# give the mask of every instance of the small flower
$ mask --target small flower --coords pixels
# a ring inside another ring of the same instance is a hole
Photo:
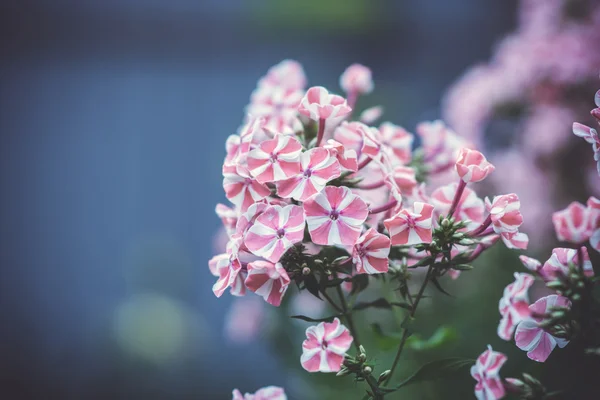
[[[457,158],[459,150],[466,146],[466,142],[440,120],[430,122],[424,122],[417,125],[416,130],[422,141],[422,147],[424,154],[424,161],[433,173],[441,173],[451,168],[454,164]]]
[[[250,104],[246,107],[246,112],[251,115],[263,118],[265,122],[265,128],[280,133],[286,130],[286,127],[293,126],[297,117],[298,107],[303,96],[303,91],[299,89],[289,88],[278,86],[263,85],[256,88],[252,94]]]
[[[355,150],[346,148],[344,145],[330,138],[323,147],[331,152],[337,159],[340,164],[342,171],[356,172],[358,168],[357,155]]]
[[[594,155],[594,160],[597,161],[597,166],[598,174],[600,174],[600,138],[598,133],[596,129],[577,123],[573,123],[573,133],[577,136],[581,137],[587,142],[591,144],[593,149]]]
[[[245,164],[246,157],[253,143],[256,143],[255,140],[260,140],[267,137],[264,129],[265,127],[265,122],[264,118],[256,117],[248,114],[246,124],[239,129],[239,134],[229,136],[226,142],[226,147],[227,155],[224,164],[227,165]]]
[[[381,143],[384,151],[392,161],[392,165],[407,165],[412,159],[412,147],[414,139],[414,136],[403,128],[389,122],[385,122],[380,125],[379,130],[381,137]]]
[[[462,148],[459,152],[458,158],[455,165],[460,178],[466,183],[473,182],[479,182],[486,178],[489,174],[493,172],[495,168],[492,164],[488,162],[484,155],[478,151],[466,148]]]
[[[493,229],[497,233],[516,233],[523,222],[523,218],[520,212],[520,202],[518,196],[515,194],[508,194],[506,195],[496,196],[491,203],[487,197],[485,201],[486,207],[491,217]]]
[[[336,372],[340,370],[344,359],[344,355],[351,346],[353,339],[346,327],[340,323],[339,319],[335,318],[332,323],[322,322],[315,326],[309,327],[306,331],[306,335],[307,339],[302,343],[303,352],[301,359],[301,363],[304,369],[310,372]]]
[[[241,235],[245,237],[246,232],[253,226],[256,220],[270,205],[264,200],[263,201],[257,202],[251,205],[239,218],[236,225],[236,233]]]
[[[241,212],[245,212],[252,204],[270,195],[271,193],[270,189],[265,185],[252,178],[245,167],[240,166],[225,166],[223,169],[223,185],[225,192],[227,198],[240,209]]]
[[[262,388],[253,394],[247,393],[243,396],[238,389],[233,389],[233,396],[232,400],[287,400],[287,397],[283,388],[278,387],[274,386],[267,386],[269,387]]]
[[[360,235],[362,226],[368,215],[368,206],[360,197],[354,194],[346,187],[339,187],[327,186],[322,192],[312,197],[303,203],[306,219],[311,237],[315,244],[326,245],[344,245],[351,246],[355,244]]]
[[[332,119],[330,120],[338,120],[345,117],[350,114],[352,110],[348,105],[345,99],[340,96],[331,94],[323,87],[312,87],[307,91],[298,108],[298,112],[316,121]]]
[[[596,250],[600,252],[600,200],[594,197],[590,197],[587,202],[588,210],[589,213],[590,229],[593,232],[590,238],[590,245]]]
[[[582,244],[590,238],[592,233],[589,225],[590,219],[590,214],[588,209],[580,203],[576,202],[572,202],[568,207],[563,210],[554,213],[552,219],[557,237],[560,241],[564,241],[576,244]]]
[[[373,83],[371,70],[366,66],[359,64],[351,64],[340,77],[340,85],[346,93],[363,94],[369,94],[373,89]]]
[[[523,265],[529,270],[533,272],[537,272],[541,270],[542,265],[540,261],[536,259],[522,255],[519,258]]]
[[[415,202],[413,205],[413,210],[403,209],[391,218],[384,221],[384,224],[390,234],[392,245],[412,245],[422,243],[431,243],[432,239],[432,216],[434,207],[427,203]]]
[[[416,177],[415,170],[411,167],[401,165],[397,165],[393,170],[393,178],[395,182],[402,192],[407,193],[411,193],[418,183]]]
[[[510,249],[515,249],[526,250],[528,246],[529,240],[528,235],[522,232],[502,232],[500,236],[504,244]]]
[[[468,222],[465,230],[472,230],[477,228],[484,220],[484,202],[477,195],[474,191],[467,187],[465,187],[460,199],[457,204],[453,217],[458,221]],[[453,183],[438,188],[431,193],[431,202],[435,209],[437,215],[447,215],[451,206],[458,187],[458,183]]]
[[[530,315],[528,296],[528,290],[532,285],[534,281],[534,277],[526,273],[514,273],[515,281],[507,286],[504,290],[503,296],[499,303],[499,310],[502,318],[498,327],[498,334],[500,338],[509,341],[512,337],[513,333],[517,324]]]
[[[544,264],[541,270],[539,271],[544,280],[549,281],[561,276],[568,276],[570,267],[571,264],[577,266],[579,265],[578,253],[576,249],[562,248],[556,248],[552,250],[552,255]],[[594,273],[591,261],[586,247],[582,246],[580,249],[582,253],[584,276],[593,277]]]
[[[360,122],[350,122],[344,121],[334,132],[334,139],[347,148],[355,151],[359,160],[364,155],[372,157],[376,156],[379,152],[381,145],[379,141],[380,135],[377,129],[366,125]]]
[[[227,288],[231,288],[230,293],[235,296],[243,296],[246,289],[244,283],[245,273],[242,269],[241,263],[237,257],[229,254],[221,254],[223,255],[216,256],[209,262],[209,266],[214,275],[218,277],[217,282],[213,285],[212,289],[216,297],[221,297],[224,292]]]
[[[275,205],[268,208],[257,218],[253,226],[249,229],[245,238],[245,244],[252,253],[258,256],[263,257],[272,262],[277,262],[285,252],[295,244],[302,241],[304,233],[305,221],[301,206],[290,205],[283,207]]]
[[[298,140],[293,137],[285,135],[278,135],[273,139],[262,142],[256,149],[249,152],[247,161],[250,172],[256,179],[259,183],[263,183],[283,180],[291,177],[297,174],[300,168],[299,157],[302,150],[302,146]]]
[[[315,194],[321,192],[329,181],[340,176],[341,171],[339,162],[327,149],[319,147],[311,149],[303,153],[300,157],[300,174],[286,180],[277,182],[277,195],[284,198],[292,198],[299,201],[304,201]]]
[[[491,346],[488,345],[488,349],[478,357],[476,363],[471,369],[471,375],[477,382],[475,389],[475,395],[478,400],[492,400],[501,399],[505,394],[505,390],[501,379],[498,374],[501,368],[508,358],[503,354],[492,350]]]
[[[265,301],[274,306],[278,307],[287,289],[290,282],[290,278],[281,263],[272,264],[266,261],[255,261],[248,264],[248,274],[245,280],[245,284],[248,289],[263,297]]]
[[[221,220],[229,237],[236,232],[236,225],[238,220],[238,216],[237,212],[233,209],[223,204],[218,203],[216,207],[215,211],[217,215]]]
[[[357,274],[364,273],[371,274],[384,273],[388,271],[388,259],[391,243],[390,239],[385,235],[379,233],[371,227],[365,234],[361,236],[353,247],[352,256],[352,260],[356,267]]]
[[[517,347],[527,352],[527,356],[531,359],[538,362],[545,362],[557,344],[561,348],[565,347],[569,342],[568,340],[555,337],[538,325],[544,320],[542,316],[552,312],[552,307],[570,307],[569,300],[564,297],[556,295],[550,295],[539,299],[533,304],[529,306],[531,317],[526,319],[519,323],[516,329],[515,339]]]
[[[307,80],[302,66],[298,61],[286,59],[275,65],[270,68],[265,76],[260,79],[257,86],[277,86],[292,89],[304,89]]]
[[[360,115],[359,117],[359,121],[366,124],[371,124],[373,123],[381,117],[383,113],[383,108],[380,106],[375,106],[364,110]]]

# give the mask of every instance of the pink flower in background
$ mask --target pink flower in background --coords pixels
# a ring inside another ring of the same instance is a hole
[[[306,331],[306,335],[307,339],[302,343],[303,352],[301,359],[302,367],[309,372],[336,372],[340,370],[344,359],[344,355],[349,349],[353,341],[353,339],[346,327],[340,323],[339,319],[335,318],[332,323],[322,322],[315,326],[309,327]]]
[[[300,170],[299,174],[286,180],[277,182],[277,195],[284,198],[293,198],[299,201],[304,201],[315,194],[323,190],[327,183],[331,180],[340,176],[341,171],[339,162],[326,148],[313,148],[303,153],[300,157]]]
[[[568,207],[560,211],[556,212],[552,215],[552,219],[557,237],[560,241],[564,241],[576,244],[581,244],[588,240],[592,234],[589,223],[590,221],[590,214],[588,209],[580,203],[576,202],[571,202]]]
[[[368,208],[366,203],[358,196],[354,194],[346,187],[339,187],[327,186],[322,192],[310,198],[303,204],[309,231],[313,242],[316,244],[327,245],[345,245],[350,246],[354,245],[361,233],[362,225],[365,221],[368,215]]]
[[[230,341],[237,344],[246,344],[256,340],[264,325],[265,314],[264,309],[265,303],[257,297],[253,296],[247,296],[234,299],[227,311],[225,315],[224,336]]]
[[[264,141],[255,149],[248,154],[248,166],[251,174],[255,177],[258,182],[263,183],[283,180],[291,177],[297,174],[300,168],[299,158],[302,150],[302,146],[298,140],[293,137],[286,135],[278,135],[273,139]]]
[[[223,168],[223,185],[226,196],[234,205],[239,208],[241,212],[245,212],[252,204],[268,196],[271,192],[269,188],[265,185],[252,178],[246,169],[241,166],[227,166]]]
[[[267,386],[269,387],[262,388],[253,394],[245,393],[243,397],[241,393],[238,389],[233,389],[233,396],[232,400],[287,400],[287,397],[283,388],[278,387],[274,386]]]
[[[431,173],[440,173],[451,168],[454,164],[457,158],[458,153],[461,148],[466,147],[466,142],[440,120],[430,122],[423,122],[417,125],[416,130],[421,139],[424,153],[424,162],[429,168]]]
[[[302,241],[304,234],[305,221],[303,212],[301,206],[290,205],[283,207],[274,205],[268,208],[257,218],[253,226],[249,229],[245,239],[245,244],[252,253],[258,256],[263,257],[272,262],[277,262],[286,251],[295,244]]]
[[[214,257],[209,262],[209,266],[214,275],[218,277],[218,279],[213,286],[212,290],[217,297],[221,297],[224,292],[227,288],[231,288],[230,293],[235,296],[244,296],[246,288],[244,284],[245,274],[238,258],[229,254],[223,254]]]
[[[522,232],[502,232],[500,236],[504,244],[510,249],[519,249],[524,250],[528,249],[529,239],[528,235]]]
[[[507,286],[504,290],[503,296],[499,303],[499,310],[502,318],[498,327],[498,334],[501,339],[506,340],[511,340],[514,331],[518,323],[530,315],[529,307],[528,292],[534,281],[534,277],[526,273],[514,273],[515,281]]]
[[[483,154],[477,151],[466,148],[461,148],[455,166],[460,177],[465,183],[473,182],[477,182],[481,181],[494,171],[495,167],[490,163],[487,160]]]
[[[469,231],[477,228],[484,220],[484,202],[477,195],[474,191],[466,186],[457,205],[453,217],[458,221],[470,221],[465,228]],[[431,203],[435,207],[436,215],[447,215],[450,209],[458,187],[458,183],[452,183],[438,188],[433,191],[430,198]]]
[[[215,211],[218,217],[220,218],[227,233],[229,237],[236,232],[236,226],[238,218],[237,212],[233,209],[223,204],[218,203],[216,207]]]
[[[337,95],[329,94],[326,88],[317,86],[318,87],[312,87],[307,91],[298,108],[299,113],[315,121],[326,120],[339,120],[350,114],[352,110],[348,105],[346,101],[343,97]]]
[[[544,264],[540,272],[543,278],[548,281],[561,276],[568,276],[569,272],[570,264],[577,266],[579,265],[578,253],[576,249],[562,248],[556,248],[552,250],[552,255]],[[580,249],[582,253],[583,267],[584,276],[592,277],[594,276],[594,272],[586,246],[582,246]]]
[[[491,346],[488,345],[488,349],[477,358],[476,364],[471,367],[471,375],[477,382],[475,389],[475,395],[478,400],[493,400],[500,399],[505,396],[505,391],[499,372],[501,368],[508,358],[503,354],[492,350]]]
[[[383,113],[383,107],[379,106],[375,106],[364,110],[360,115],[359,117],[359,121],[366,124],[371,124],[378,120],[382,115]]]
[[[412,211],[407,209],[403,209],[391,218],[384,221],[385,226],[389,232],[391,239],[393,245],[410,245],[422,243],[431,243],[432,239],[432,216],[434,207],[428,203],[414,202]]]
[[[331,152],[337,158],[340,165],[342,171],[356,172],[358,168],[358,164],[357,160],[358,156],[355,150],[346,148],[344,145],[330,138],[323,147]]]
[[[334,132],[334,139],[347,148],[355,151],[359,160],[364,154],[372,157],[378,155],[381,144],[379,140],[380,135],[376,128],[370,127],[360,122],[350,122],[344,121]]]
[[[519,258],[523,265],[529,270],[533,272],[539,272],[542,266],[541,262],[539,260],[529,257],[522,255]]]
[[[248,114],[255,116],[264,118],[265,122],[265,127],[278,133],[284,132],[286,126],[292,126],[297,116],[297,109],[304,94],[302,90],[288,87],[264,85],[259,87],[251,94],[251,101],[246,110]]]
[[[362,273],[373,274],[388,272],[388,256],[390,251],[391,241],[387,236],[379,233],[371,227],[365,234],[361,236],[353,247],[352,256],[352,260],[356,267],[357,273]]]
[[[490,214],[493,228],[496,233],[516,233],[523,222],[523,218],[520,211],[520,202],[518,196],[515,194],[509,194],[494,197],[493,202],[486,198],[485,202],[487,210]]]
[[[600,139],[597,130],[584,125],[577,123],[573,123],[573,133],[577,136],[581,137],[588,143],[592,144],[592,148],[594,153],[594,159],[597,163],[598,174],[600,174]]]
[[[286,59],[275,65],[270,68],[265,76],[260,79],[257,86],[277,86],[292,89],[304,89],[307,81],[302,65],[298,61]]]
[[[553,307],[561,307],[566,308],[570,307],[569,300],[564,297],[556,295],[550,295],[539,299],[529,307],[531,317],[524,320],[519,323],[516,330],[515,339],[517,347],[527,352],[527,356],[531,359],[538,362],[545,362],[553,350],[557,345],[561,348],[565,347],[569,342],[568,340],[555,337],[538,325],[545,319],[541,316],[551,313]]]
[[[590,245],[596,250],[600,252],[600,200],[594,197],[590,197],[587,202],[588,210],[589,213],[590,229],[592,232],[590,239]]]
[[[382,148],[391,160],[393,165],[405,165],[411,162],[412,158],[412,149],[414,138],[414,136],[403,128],[389,122],[385,122],[380,125],[379,130],[381,137]]]
[[[359,64],[351,64],[340,77],[340,85],[345,92],[349,94],[369,94],[373,89],[373,83],[371,70],[366,66]]]
[[[401,165],[399,165],[393,168],[393,179],[402,192],[407,193],[411,193],[418,183],[416,177],[414,168]]]
[[[279,306],[290,282],[288,274],[280,263],[273,264],[266,261],[255,261],[248,264],[248,274],[245,280],[245,284],[248,289],[263,297],[265,301],[274,306]]]

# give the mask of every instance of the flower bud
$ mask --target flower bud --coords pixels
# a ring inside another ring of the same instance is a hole
[[[378,383],[380,383],[384,381],[391,373],[391,370],[387,370],[380,374],[380,375],[378,379]]]
[[[310,268],[306,267],[305,266],[302,270],[302,274],[305,276],[307,276],[311,274],[311,272]]]
[[[366,361],[366,354],[362,353],[360,353],[356,358],[359,363],[362,363]]]
[[[367,365],[368,366],[364,366],[363,371],[366,374],[370,374],[372,373],[372,369],[371,367]]]
[[[344,367],[342,367],[338,373],[337,372],[336,376],[345,376],[349,374],[350,372],[351,371]]]

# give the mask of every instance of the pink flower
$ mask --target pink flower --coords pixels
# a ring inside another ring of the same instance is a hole
[[[415,170],[411,167],[401,165],[397,165],[393,170],[393,178],[397,186],[405,193],[411,193],[413,189],[417,186],[418,182],[417,183],[416,177]]]
[[[594,197],[590,197],[587,202],[588,210],[590,218],[590,230],[593,232],[590,238],[590,243],[592,247],[596,250],[600,252],[600,200]]]
[[[298,140],[293,137],[285,135],[278,135],[273,139],[262,142],[256,149],[249,152],[247,161],[250,172],[256,179],[259,183],[263,183],[283,180],[291,177],[297,174],[300,168],[299,158],[302,150],[302,146]]]
[[[356,242],[360,235],[362,226],[368,215],[368,206],[360,197],[354,194],[346,187],[339,187],[327,186],[322,192],[314,196],[303,203],[306,219],[311,237],[315,244],[326,245],[342,245],[353,246]]]
[[[491,217],[493,229],[497,233],[516,233],[523,222],[523,218],[520,212],[520,202],[518,196],[515,194],[509,194],[494,197],[492,203],[487,197],[485,201],[486,207]]]
[[[290,278],[281,263],[272,264],[266,261],[255,261],[248,264],[248,274],[245,280],[245,284],[248,289],[263,297],[265,301],[274,306],[279,306],[290,282]]]
[[[309,327],[306,331],[307,339],[302,343],[303,352],[301,359],[301,363],[304,369],[310,372],[336,372],[340,370],[344,359],[344,355],[351,346],[353,339],[346,327],[340,323],[339,319],[335,318],[332,323],[322,322],[315,326]]]
[[[432,173],[439,173],[451,168],[454,164],[457,158],[458,152],[462,147],[465,147],[466,142],[440,120],[430,122],[424,122],[417,125],[416,129],[417,133],[421,138],[424,155],[424,160],[426,164],[430,169]]]
[[[484,220],[484,202],[477,195],[474,191],[466,186],[456,207],[453,217],[458,221],[469,222],[466,227],[467,230],[472,230],[477,228]],[[435,209],[437,215],[447,215],[451,206],[458,187],[458,183],[453,183],[438,188],[431,193],[431,202]]]
[[[344,145],[330,138],[323,147],[326,149],[330,150],[331,154],[336,156],[341,167],[341,170],[345,171],[356,172],[358,168],[357,155],[355,150],[346,148]]]
[[[527,356],[531,359],[538,362],[545,362],[557,344],[561,348],[565,347],[569,342],[568,340],[555,337],[538,325],[544,320],[541,316],[551,313],[553,307],[570,307],[569,301],[564,297],[556,295],[550,295],[539,299],[533,304],[529,306],[531,317],[524,320],[518,324],[515,336],[516,345],[522,350],[527,351]]]
[[[340,77],[340,85],[346,93],[363,94],[369,94],[373,89],[373,83],[371,70],[366,66],[359,64],[353,64],[348,67]]]
[[[384,221],[385,226],[389,232],[391,239],[392,245],[411,245],[421,243],[431,243],[432,239],[432,216],[434,207],[428,203],[415,202],[413,205],[413,210],[403,209],[391,218]]]
[[[226,142],[226,149],[227,153],[224,164],[227,165],[235,165],[245,163],[247,154],[249,152],[252,145],[257,140],[263,139],[267,136],[264,130],[265,124],[264,118],[255,117],[251,115],[247,115],[247,122],[240,130],[238,135],[233,135],[229,136]]]
[[[212,290],[217,297],[221,297],[224,292],[227,288],[231,288],[230,293],[235,296],[243,296],[246,289],[244,283],[245,273],[237,256],[226,254],[222,254],[214,257],[209,261],[209,266],[213,275],[217,276],[218,280],[213,286]]]
[[[581,137],[587,142],[591,144],[593,149],[594,155],[594,160],[597,161],[597,166],[598,174],[600,174],[600,138],[596,129],[591,128],[587,126],[577,123],[573,123],[573,133],[577,136]]]
[[[308,89],[298,108],[298,112],[316,121],[332,119],[333,120],[338,120],[345,117],[350,114],[352,110],[348,105],[345,99],[340,96],[331,94],[323,87],[317,87],[319,86]]]
[[[563,210],[556,212],[552,215],[552,219],[557,237],[561,241],[565,241],[576,244],[582,244],[590,238],[592,233],[590,227],[590,214],[588,209],[580,203],[576,202],[572,202],[568,207]]]
[[[225,166],[223,169],[223,184],[226,196],[229,200],[239,208],[241,212],[245,212],[250,205],[270,195],[271,191],[267,186],[252,178],[246,169],[241,166]]]
[[[504,244],[510,249],[515,249],[526,250],[529,243],[529,239],[528,235],[522,232],[502,232],[500,236]]]
[[[275,65],[270,68],[265,76],[260,79],[257,86],[277,86],[292,89],[304,89],[307,80],[302,66],[298,61],[286,59]]]
[[[475,365],[471,369],[471,375],[477,382],[475,389],[475,395],[478,400],[492,400],[501,399],[505,394],[505,390],[501,379],[498,374],[501,368],[508,358],[503,354],[492,350],[491,346],[488,345],[488,349],[478,357]]]
[[[366,124],[371,124],[377,120],[382,116],[383,112],[383,108],[380,106],[375,106],[364,110],[360,115],[359,117],[359,121]]]
[[[528,296],[528,290],[532,285],[534,281],[534,277],[526,273],[514,273],[515,281],[507,286],[504,290],[503,296],[499,303],[499,310],[502,318],[498,327],[498,334],[501,339],[510,340],[517,324],[530,315]]]
[[[481,181],[494,171],[495,167],[487,161],[484,155],[478,151],[466,148],[462,148],[459,152],[458,158],[455,165],[460,178],[466,183],[473,182],[477,182]]]
[[[381,142],[383,150],[392,161],[393,166],[399,164],[404,165],[408,164],[412,159],[412,147],[414,139],[414,136],[403,128],[389,122],[385,122],[380,125],[379,130],[381,137]]]
[[[284,198],[293,198],[299,201],[304,201],[315,194],[321,192],[329,181],[340,176],[340,165],[335,156],[332,156],[327,149],[319,147],[311,149],[303,153],[300,157],[300,174],[286,180],[277,182],[277,195]]]
[[[218,216],[221,220],[223,224],[228,235],[229,236],[233,235],[236,231],[236,226],[238,218],[237,212],[229,207],[223,204],[217,204],[215,211]]]
[[[570,264],[577,266],[579,265],[578,253],[576,249],[562,248],[556,248],[552,250],[552,255],[544,264],[540,272],[545,281],[552,280],[560,276],[567,276],[569,273]],[[592,277],[594,276],[594,270],[586,247],[582,245],[581,249],[583,262],[583,271],[585,276]]]
[[[361,236],[353,247],[352,256],[352,260],[356,267],[357,274],[364,273],[371,274],[384,273],[388,271],[388,259],[391,243],[390,239],[385,235],[379,233],[371,227],[365,234]]]
[[[232,400],[287,400],[287,397],[285,393],[283,388],[278,387],[274,386],[268,386],[269,387],[259,389],[255,394],[245,393],[244,397],[238,389],[234,389],[232,394],[233,396]]]
[[[297,109],[303,96],[303,90],[278,86],[263,85],[256,88],[251,97],[251,101],[246,110],[247,113],[264,119],[265,123],[265,127],[277,133],[282,133],[288,127],[293,126],[297,117]]]
[[[334,132],[334,139],[347,148],[355,151],[359,160],[364,155],[372,157],[376,156],[378,154],[381,145],[379,141],[380,135],[377,129],[366,125],[360,122],[350,122],[344,121]]]
[[[537,272],[541,269],[542,265],[540,261],[536,259],[522,255],[519,258],[523,265],[529,270],[533,272]]]
[[[265,200],[252,204],[239,218],[236,225],[236,233],[241,235],[245,237],[246,232],[251,228],[258,217],[270,206]]]
[[[304,215],[300,206],[291,205],[283,207],[274,205],[268,208],[260,215],[257,217],[255,222],[249,230],[245,238],[245,244],[252,253],[258,256],[263,257],[272,262],[277,262],[285,252],[295,244],[302,241],[304,233],[305,222]]]

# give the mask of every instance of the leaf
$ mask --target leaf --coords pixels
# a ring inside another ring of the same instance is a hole
[[[411,349],[419,351],[426,350],[430,350],[438,348],[451,342],[457,340],[457,333],[454,328],[445,326],[441,326],[427,339],[422,339],[419,335],[415,334],[407,340],[407,344]]]
[[[311,275],[306,276],[304,279],[304,287],[312,294],[316,297],[322,300],[319,294],[319,284],[315,276],[311,274]]]
[[[416,263],[408,267],[409,269],[417,268],[430,265],[434,260],[435,259],[431,256],[428,256],[420,260]]]
[[[449,293],[444,289],[442,287],[437,279],[438,278],[432,278],[431,281],[438,290],[444,294],[449,296],[451,297],[455,297]]]
[[[381,350],[390,350],[398,346],[398,344],[401,339],[401,335],[395,334],[385,334],[381,328],[380,324],[374,323],[371,325],[374,335],[375,342]]]
[[[337,314],[339,315],[328,316],[330,317],[318,318],[312,318],[302,315],[298,315],[290,316],[290,318],[298,319],[309,322],[331,322],[334,318],[338,318],[342,316],[341,314]]]
[[[368,287],[369,281],[369,276],[366,274],[360,274],[353,277],[352,278],[352,284],[351,295],[358,293],[362,291]]]
[[[457,358],[449,358],[438,360],[425,364],[412,375],[395,387],[396,390],[407,385],[420,382],[441,379],[447,379],[459,375],[462,369],[475,363],[475,360],[471,359]]]
[[[390,309],[394,306],[400,307],[411,311],[411,307],[409,304],[402,302],[390,302],[384,298],[380,298],[370,302],[365,302],[357,303],[353,308],[353,310],[361,310],[366,309],[371,307],[373,308],[377,308]]]
[[[455,270],[462,271],[472,270],[474,268],[472,265],[468,264],[459,264],[457,265],[452,265],[451,268]]]

